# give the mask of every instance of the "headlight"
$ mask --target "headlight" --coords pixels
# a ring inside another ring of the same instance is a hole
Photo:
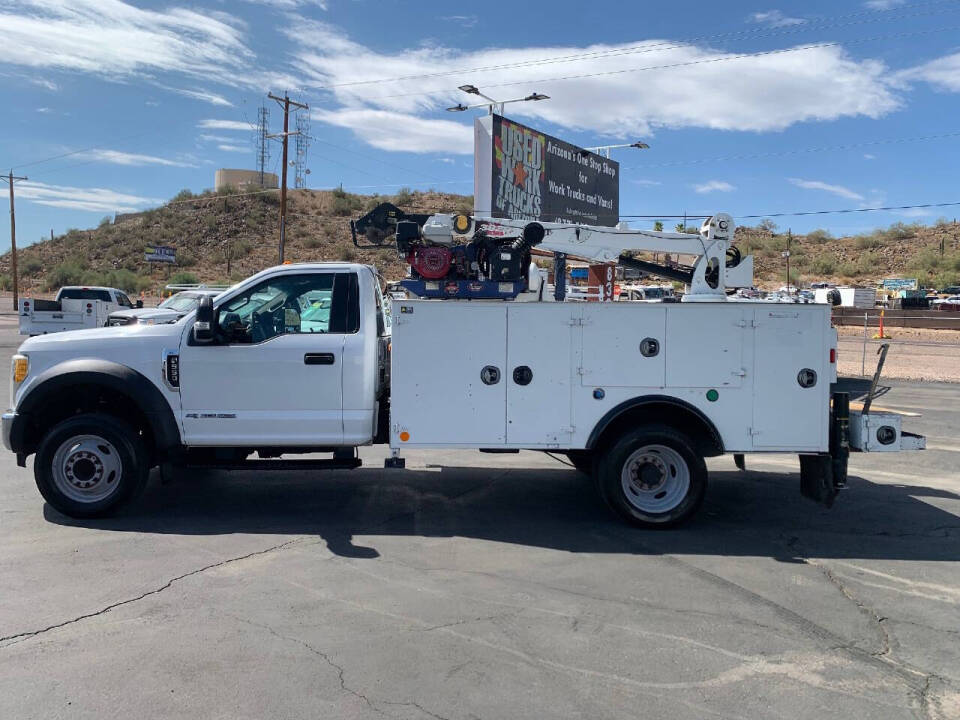
[[[29,360],[27,356],[18,354],[12,357],[12,377],[15,384],[21,384],[27,376],[29,371]]]
[[[156,324],[156,319],[152,318],[142,318],[144,319],[140,319],[139,323],[141,324],[148,325],[152,325]]]

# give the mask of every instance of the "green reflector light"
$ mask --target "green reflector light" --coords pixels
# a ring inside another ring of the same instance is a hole
[[[711,402],[717,401],[719,397],[719,392],[715,389],[709,389],[706,394],[706,399]]]

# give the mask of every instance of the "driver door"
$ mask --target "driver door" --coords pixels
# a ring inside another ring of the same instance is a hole
[[[357,278],[355,273],[313,272],[275,276],[217,304],[217,340],[211,344],[194,344],[190,333],[182,344],[180,368],[182,426],[188,446],[323,446],[340,444],[344,439],[342,400],[343,352],[345,337],[359,330],[359,308]]]

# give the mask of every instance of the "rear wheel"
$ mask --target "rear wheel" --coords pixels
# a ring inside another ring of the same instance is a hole
[[[43,439],[35,457],[34,472],[38,488],[47,502],[61,513],[73,517],[93,517],[107,515],[137,495],[144,487],[148,473],[147,452],[138,434],[114,417],[96,412],[74,416],[55,425]]]
[[[689,437],[669,426],[649,425],[628,431],[619,437],[599,458],[597,464],[597,484],[603,499],[622,517],[634,525],[651,528],[662,528],[674,526],[685,521],[697,511],[705,495],[707,484],[707,472],[705,463]]]

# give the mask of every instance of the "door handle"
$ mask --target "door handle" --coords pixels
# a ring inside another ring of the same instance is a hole
[[[332,353],[306,353],[304,356],[304,363],[307,365],[333,365],[335,362],[335,355]]]

